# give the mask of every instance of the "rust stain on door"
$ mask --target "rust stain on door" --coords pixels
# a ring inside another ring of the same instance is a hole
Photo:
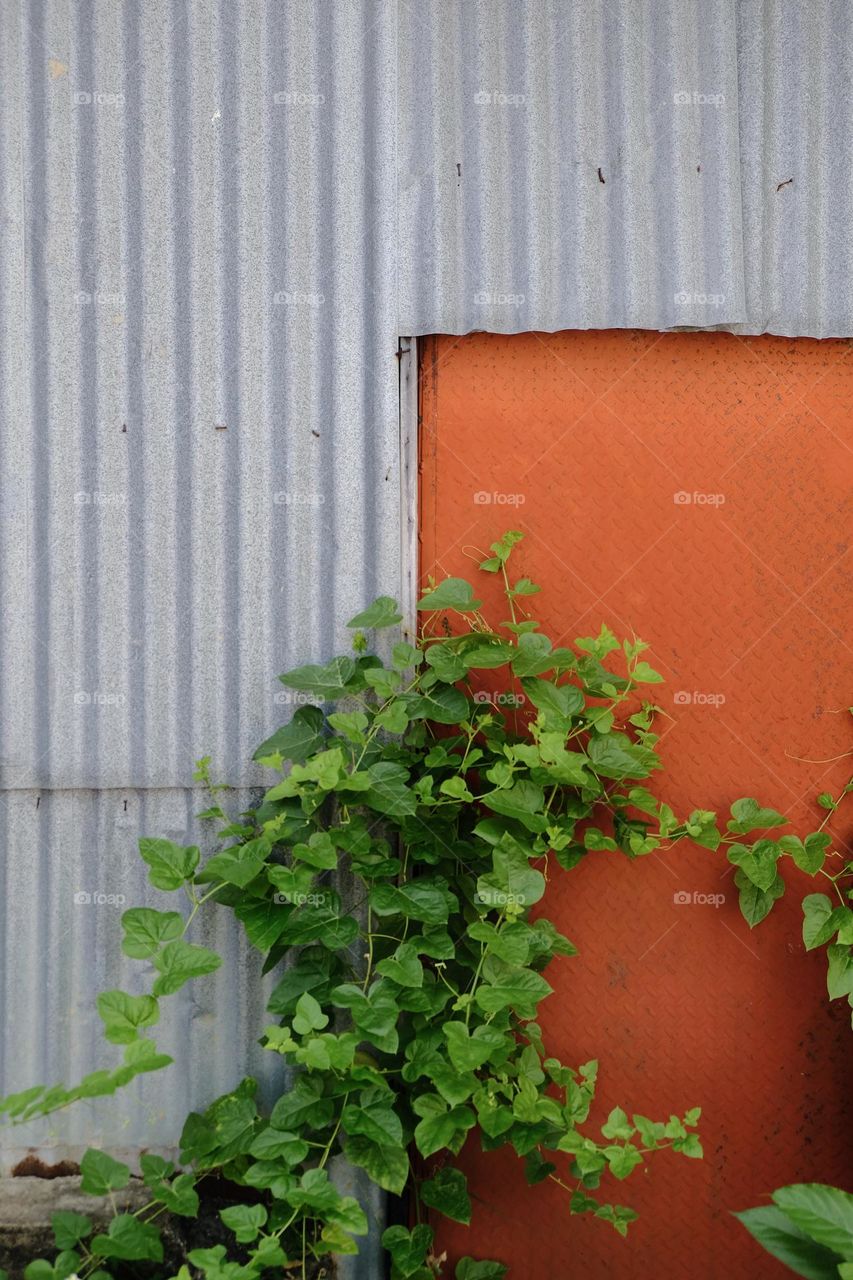
[[[621,636],[637,633],[652,644],[649,660],[667,679],[657,687],[665,778],[656,787],[680,814],[698,806],[723,810],[738,796],[754,795],[789,815],[801,833],[817,825],[814,793],[840,789],[849,774],[849,752],[851,672],[849,558],[853,480],[853,349],[848,342],[611,331],[429,339],[422,344],[422,573],[470,575],[489,542],[509,527],[524,530],[523,571],[544,587],[535,610],[551,636],[572,639],[606,623]],[[614,854],[594,854],[549,887],[548,911],[580,949],[579,958],[558,960],[547,972],[556,992],[544,1003],[541,1020],[549,1049],[570,1064],[598,1056],[600,1113],[617,1104],[657,1119],[701,1104],[704,1162],[659,1154],[606,1198],[635,1207],[642,1215],[625,1243],[605,1224],[569,1215],[566,1195],[550,1183],[530,1188],[513,1153],[483,1153],[471,1141],[461,1157],[474,1193],[471,1228],[439,1223],[439,1242],[453,1262],[464,1254],[503,1259],[522,1280],[751,1279],[789,1274],[759,1249],[730,1215],[790,1181],[850,1182],[851,1032],[847,1002],[827,1003],[823,954],[804,953],[799,902],[814,883],[786,868],[788,894],[753,932],[743,922],[725,855],[682,846],[633,864]],[[837,848],[849,849],[850,806],[828,825]]]

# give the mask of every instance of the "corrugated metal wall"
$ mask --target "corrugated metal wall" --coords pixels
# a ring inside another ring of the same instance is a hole
[[[846,336],[853,332],[853,159],[848,141],[853,127],[853,12],[847,0],[543,0],[522,6],[510,0],[423,0],[400,10],[400,330],[405,333],[511,332],[618,327],[666,328],[702,326],[789,335]]]
[[[747,304],[745,330],[791,336],[846,337],[853,333],[853,152],[848,141],[853,135],[853,7],[845,0],[739,0],[736,6],[745,287]]]
[[[189,783],[194,755],[209,750],[232,781],[253,782],[244,762],[286,707],[274,704],[276,674],[307,654],[329,655],[342,637],[342,621],[377,589],[396,590],[399,574],[397,376],[392,256],[395,60],[393,8],[377,1],[289,0],[287,4],[81,3],[35,0],[20,9],[17,52],[10,4],[4,28],[5,147],[3,157],[5,233],[3,392],[3,589],[7,603],[2,640],[3,786],[170,787]]]
[[[258,779],[246,763],[255,743],[293,708],[275,700],[276,673],[309,655],[325,657],[342,642],[341,623],[372,595],[401,588],[397,334],[610,326],[723,325],[818,335],[851,333],[851,15],[845,0],[815,6],[778,0],[440,0],[213,0],[209,1],[0,0],[0,448],[0,726],[0,815],[3,844],[2,1091],[36,1080],[71,1079],[105,1058],[89,1009],[95,991],[122,980],[114,908],[74,903],[75,892],[99,892],[141,901],[146,889],[133,848],[138,833],[184,835],[198,801],[189,790],[193,758],[208,751],[222,776],[245,787]],[[262,1002],[233,933],[223,975],[178,1006],[172,1037],[193,1064],[187,1078],[173,1068],[166,1098],[157,1083],[129,1116],[126,1101],[57,1119],[48,1141],[57,1152],[120,1128],[125,1144],[169,1142],[190,1099],[202,1101],[242,1071],[240,1028],[259,1025]],[[218,991],[230,998],[227,1028],[211,1018]]]
[[[140,987],[142,967],[120,957],[119,906],[96,902],[97,894],[165,904],[166,896],[147,888],[134,843],[143,832],[189,841],[203,797],[188,790],[196,756],[211,753],[218,776],[247,785],[259,776],[246,765],[255,744],[293,712],[275,676],[308,656],[327,657],[345,642],[344,621],[378,592],[398,593],[400,578],[398,372],[392,244],[394,231],[395,15],[390,0],[323,0],[111,3],[106,0],[0,0],[0,189],[2,193],[0,373],[0,594],[2,986],[2,1093],[36,1081],[68,1080],[121,1055],[103,1044],[92,998],[107,986]],[[122,1149],[173,1143],[187,1109],[230,1087],[264,1055],[247,1051],[266,1021],[256,968],[225,919],[211,926],[228,957],[219,975],[175,999],[159,1039],[183,1064],[108,1103],[78,1106],[47,1124],[0,1134],[7,1168],[28,1138],[56,1157],[98,1139]]]
[[[731,0],[544,0],[526,7],[486,0],[459,5],[427,0],[407,13],[401,29],[400,95],[406,127],[401,130],[401,325],[416,333],[694,325],[733,323],[744,318],[737,135],[737,70]],[[723,97],[721,107],[692,105],[694,91]]]
[[[119,1065],[122,1049],[106,1046],[93,1000],[96,992],[117,987],[135,994],[151,989],[145,965],[122,956],[120,917],[126,907],[147,901],[164,909],[175,907],[174,896],[146,889],[135,844],[140,831],[160,834],[183,843],[202,836],[192,821],[198,797],[176,790],[58,790],[6,792],[0,810],[0,840],[6,853],[1,887],[4,903],[2,1010],[3,1092],[38,1082],[75,1081],[95,1067]],[[244,952],[225,912],[206,913],[196,939],[225,952],[226,962],[213,977],[191,984],[162,1004],[164,1021],[157,1029],[156,1042],[176,1059],[168,1071],[147,1076],[114,1098],[82,1103],[32,1125],[2,1129],[2,1171],[7,1172],[33,1146],[46,1161],[77,1156],[91,1143],[130,1153],[139,1147],[174,1147],[187,1111],[233,1087],[247,1070],[261,1071],[268,1080],[271,1054],[246,1055],[266,1023],[259,958]]]

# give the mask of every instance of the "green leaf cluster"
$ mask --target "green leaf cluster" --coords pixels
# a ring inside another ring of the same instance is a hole
[[[466,1224],[473,1214],[466,1178],[453,1161],[473,1133],[486,1151],[506,1146],[521,1159],[529,1182],[551,1180],[565,1191],[566,1213],[589,1213],[624,1235],[636,1214],[609,1199],[610,1190],[663,1150],[699,1158],[698,1110],[656,1121],[615,1106],[598,1130],[591,1123],[598,1063],[567,1066],[548,1053],[537,1018],[554,979],[576,949],[544,912],[550,882],[588,859],[620,855],[632,861],[684,839],[728,855],[750,925],[764,917],[785,888],[778,868],[783,855],[812,877],[823,872],[830,841],[821,831],[801,840],[775,834],[785,817],[749,798],[736,801],[724,831],[713,812],[696,809],[682,820],[647,787],[660,762],[647,686],[661,681],[637,639],[621,641],[607,628],[555,646],[526,608],[537,587],[507,570],[520,534],[511,531],[492,545],[480,568],[503,579],[507,620],[490,622],[471,583],[454,578],[431,584],[418,604],[424,628],[416,644],[399,641],[370,654],[365,634],[397,627],[402,617],[395,601],[383,596],[351,620],[354,652],[285,673],[282,682],[311,700],[254,753],[274,778],[252,810],[228,816],[205,757],[195,775],[209,790],[216,848],[204,858],[199,847],[147,836],[138,844],[154,891],[177,895],[169,908],[137,906],[123,913],[123,950],[151,974],[150,991],[106,991],[97,1002],[107,1040],[125,1054],[121,1066],[94,1073],[72,1089],[39,1087],[0,1101],[0,1109],[16,1123],[119,1087],[140,1072],[169,1065],[147,1034],[160,1020],[160,1001],[219,968],[220,956],[191,939],[194,917],[209,900],[234,913],[275,982],[260,1042],[287,1065],[289,1085],[269,1109],[259,1108],[252,1079],[187,1118],[180,1140],[181,1168],[147,1155],[142,1168],[152,1205],[136,1214],[118,1212],[102,1232],[86,1219],[64,1214],[57,1230],[58,1258],[27,1280],[104,1279],[112,1260],[156,1264],[162,1255],[156,1220],[163,1211],[191,1215],[198,1211],[197,1179],[214,1172],[233,1187],[235,1203],[220,1214],[234,1245],[192,1250],[178,1280],[247,1280],[328,1255],[354,1253],[368,1226],[363,1208],[328,1176],[332,1160],[341,1155],[391,1194],[413,1185],[425,1208]],[[850,909],[817,895],[806,901],[807,945],[829,945],[832,995],[852,991]],[[391,1227],[383,1236],[395,1277],[422,1279],[438,1275],[430,1226]],[[126,1186],[128,1170],[100,1152],[84,1159],[84,1190],[107,1196]],[[458,1280],[483,1280],[504,1275],[502,1263],[468,1258],[455,1269]],[[439,1163],[424,1180],[413,1180],[411,1152]]]
[[[838,1188],[822,1184],[805,1183],[783,1187],[772,1194],[773,1204],[744,1211],[735,1215],[758,1242],[793,1273],[809,1280],[851,1280],[853,1276],[853,1195]]]

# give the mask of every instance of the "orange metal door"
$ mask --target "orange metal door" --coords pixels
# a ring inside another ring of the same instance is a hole
[[[790,815],[798,831],[815,829],[814,794],[842,786],[849,770],[851,665],[850,597],[846,583],[853,470],[853,348],[848,342],[609,331],[429,339],[422,344],[422,572],[469,576],[488,544],[509,527],[526,531],[518,563],[544,590],[532,603],[552,638],[593,634],[603,620],[621,637],[634,631],[652,644],[649,662],[664,674],[660,791],[680,814],[701,806],[726,811],[738,796],[753,795]],[[529,1188],[513,1153],[484,1154],[470,1141],[462,1156],[474,1196],[471,1228],[441,1224],[439,1241],[452,1262],[466,1253],[505,1260],[520,1280],[675,1278],[745,1280],[789,1274],[758,1247],[730,1215],[792,1180],[851,1183],[851,1032],[847,1002],[827,1003],[823,955],[802,949],[800,899],[814,884],[787,871],[788,893],[764,924],[748,930],[724,855],[682,845],[632,864],[615,854],[594,854],[549,887],[548,912],[581,950],[578,958],[556,961],[547,974],[556,991],[542,1006],[546,1044],[567,1063],[600,1058],[599,1099],[603,1115],[615,1104],[658,1118],[701,1104],[704,1162],[660,1154],[612,1193],[642,1215],[624,1242],[605,1224],[569,1215],[565,1195],[551,1183]],[[838,848],[850,836],[852,803],[829,826]],[[694,895],[726,895],[721,906],[693,900]]]

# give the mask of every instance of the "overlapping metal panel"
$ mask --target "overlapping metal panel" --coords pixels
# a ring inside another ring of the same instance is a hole
[[[189,791],[17,791],[5,792],[0,803],[0,841],[5,854],[0,870],[0,893],[4,902],[3,969],[0,981],[0,1077],[4,1094],[38,1083],[74,1083],[90,1070],[120,1065],[123,1049],[105,1044],[94,994],[116,988],[138,995],[151,988],[151,965],[122,956],[120,919],[123,909],[146,902],[161,909],[181,907],[175,896],[150,889],[135,845],[139,834],[159,834],[183,843],[207,841],[193,818],[200,798]],[[260,954],[246,951],[229,912],[215,908],[200,913],[191,938],[217,949],[225,959],[220,970],[162,1001],[163,1022],[155,1029],[157,1045],[175,1059],[174,1065],[140,1079],[114,1097],[82,1103],[31,1125],[0,1129],[0,1172],[7,1172],[34,1147],[45,1162],[79,1157],[88,1145],[101,1145],[131,1155],[141,1147],[174,1149],[187,1113],[234,1087],[245,1073],[256,1074],[269,1085],[276,1079],[274,1057],[256,1045],[267,1020],[264,1010],[270,979],[260,980]],[[228,801],[239,812],[249,795],[237,792]]]
[[[156,833],[183,843],[198,841],[204,854],[211,845],[203,824],[195,820],[200,795],[190,790],[143,790],[31,791],[20,789],[0,794],[0,899],[5,905],[0,932],[4,964],[0,976],[0,1092],[27,1088],[34,1082],[74,1082],[93,1069],[119,1066],[123,1049],[105,1044],[94,994],[116,988],[138,995],[150,990],[153,972],[149,964],[122,956],[120,918],[125,907],[145,902],[169,910],[181,904],[149,887],[135,846],[140,833]],[[28,1125],[0,1129],[0,1177],[34,1155],[44,1165],[79,1159],[88,1146],[102,1147],[135,1165],[142,1149],[175,1156],[184,1119],[251,1074],[260,1082],[259,1096],[269,1106],[286,1082],[280,1059],[259,1047],[259,1036],[271,1018],[265,1006],[278,974],[261,975],[261,956],[247,947],[231,914],[208,903],[190,937],[223,955],[222,968],[161,1002],[162,1020],[154,1030],[158,1047],[173,1057],[173,1065],[139,1079],[113,1097],[93,1099]],[[359,1255],[339,1259],[336,1274],[343,1280],[372,1280],[379,1273],[385,1196],[362,1172],[337,1159],[332,1174],[344,1193],[356,1195],[367,1212],[370,1230],[359,1242]],[[255,793],[235,789],[222,803],[235,814],[248,805]]]
[[[110,3],[0,0],[0,198],[5,229],[0,240],[0,597],[0,884],[0,1094],[37,1082],[68,1082],[121,1056],[104,1043],[93,999],[103,988],[145,989],[145,966],[121,957],[119,915],[127,904],[171,905],[147,884],[135,847],[141,833],[193,841],[202,795],[190,789],[194,758],[211,753],[217,777],[246,786],[260,775],[247,764],[254,746],[295,709],[275,675],[295,663],[329,656],[347,642],[343,622],[378,593],[397,594],[401,582],[397,331],[395,321],[394,225],[395,9],[390,0],[324,0]],[[223,911],[200,926],[226,959],[219,973],[166,1001],[157,1040],[177,1063],[110,1100],[81,1104],[42,1123],[0,1133],[4,1171],[32,1145],[45,1160],[76,1155],[90,1142],[127,1152],[174,1145],[184,1116],[253,1071],[270,1084],[271,1059],[254,1045],[267,1020],[258,964]]]
[[[3,0],[3,183],[2,520],[3,663],[0,669],[3,787],[172,787],[190,784],[194,757],[208,751],[233,783],[257,779],[246,766],[253,747],[293,708],[275,701],[276,675],[289,665],[335,652],[345,619],[380,591],[396,594],[399,580],[399,467],[393,243],[394,207],[395,23],[391,0],[298,0],[188,5],[182,0],[151,0],[144,5],[36,0],[20,7]]]
[[[627,326],[653,328],[738,322],[744,318],[740,234],[735,33],[731,0],[545,0],[525,7],[510,2],[429,0],[407,9],[401,20],[400,101],[401,326],[404,332],[524,331]]]
[[[637,327],[659,329],[695,326],[821,337],[853,334],[853,176],[849,139],[853,122],[853,14],[845,0],[539,0],[523,5],[507,0],[424,0],[400,8],[400,332],[420,334]]]
[[[853,335],[853,155],[849,141],[853,132],[853,10],[846,0],[742,0],[736,5],[745,289],[747,302],[746,330],[791,336],[846,337]]]

